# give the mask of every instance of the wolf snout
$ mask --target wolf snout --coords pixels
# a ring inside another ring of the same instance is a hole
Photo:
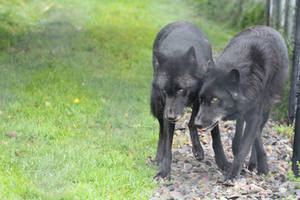
[[[203,127],[200,119],[198,118],[200,117],[196,117],[194,123],[194,124],[198,129],[202,129]]]
[[[171,116],[167,116],[166,119],[170,121],[175,123],[176,122],[182,117],[178,115],[173,115]]]
[[[171,110],[168,110],[165,114],[165,118],[170,121],[173,122],[177,122],[181,117],[181,115],[177,114]]]
[[[204,129],[210,126],[212,123],[210,120],[207,120],[200,117],[199,118],[197,117],[194,122],[194,125],[199,129]]]

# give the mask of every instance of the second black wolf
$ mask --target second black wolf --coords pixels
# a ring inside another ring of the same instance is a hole
[[[171,151],[175,122],[179,120],[184,113],[184,108],[188,106],[192,106],[193,110],[189,125],[190,134],[193,145],[192,149],[195,156],[198,160],[202,160],[204,156],[203,150],[199,141],[196,127],[194,125],[194,119],[198,111],[199,105],[197,95],[202,83],[203,76],[212,60],[211,50],[211,46],[207,38],[201,30],[196,26],[188,22],[175,22],[166,26],[158,33],[153,46],[153,61],[154,75],[152,83],[151,100],[151,109],[153,116],[157,118],[160,126],[159,139],[155,161],[160,164],[160,169],[156,177],[168,177],[170,174],[172,155]],[[214,138],[218,138],[219,131],[217,126],[212,132]],[[219,152],[220,161],[226,159],[224,155],[223,148]],[[220,140],[214,143],[220,143]]]
[[[198,115],[196,117],[195,124],[203,127],[207,127],[215,125],[221,120],[237,120],[236,129],[236,133],[233,140],[233,144],[232,148],[234,156],[234,161],[230,167],[226,178],[230,180],[240,175],[242,165],[252,146],[252,153],[249,164],[249,170],[257,166],[258,173],[268,174],[268,168],[265,151],[263,145],[261,135],[262,130],[268,118],[271,107],[278,98],[284,83],[287,78],[289,69],[289,60],[286,46],[283,38],[277,31],[269,27],[263,26],[255,26],[244,30],[234,37],[226,47],[224,51],[216,61],[215,67],[208,72],[199,95],[201,103]],[[246,124],[244,131],[244,123]]]

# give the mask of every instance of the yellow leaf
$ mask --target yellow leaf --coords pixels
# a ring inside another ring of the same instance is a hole
[[[270,151],[268,152],[272,151],[272,146],[270,145],[267,146],[267,151]]]
[[[288,152],[292,152],[294,150],[292,148],[288,146],[287,148],[286,146],[286,148]]]

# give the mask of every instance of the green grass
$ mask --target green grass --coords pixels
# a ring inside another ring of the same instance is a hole
[[[7,1],[1,0],[5,2],[0,7],[0,17],[5,20],[0,21],[0,87],[1,91],[0,96],[0,199],[147,199],[155,186],[151,180],[157,169],[144,166],[147,156],[154,155],[157,141],[158,124],[150,114],[149,102],[152,73],[151,59],[153,42],[156,34],[166,24],[176,20],[191,20],[197,23],[208,35],[217,50],[221,50],[231,36],[230,33],[222,33],[222,28],[193,16],[192,10],[180,0],[146,1],[132,0],[95,0],[83,1],[79,0],[51,1],[34,0],[30,1],[21,0]],[[6,137],[7,132],[17,132],[19,136],[15,138]]]

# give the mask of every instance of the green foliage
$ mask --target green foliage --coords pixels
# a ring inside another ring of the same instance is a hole
[[[300,190],[300,177],[297,177],[296,179],[296,177],[292,170],[289,170],[287,176],[288,179],[297,183],[297,188],[299,188]],[[299,169],[300,167],[300,163],[298,162],[297,163]],[[292,164],[290,161],[289,165],[291,166]]]
[[[280,124],[281,125],[276,125],[275,128],[276,131],[284,136],[291,138],[294,136],[294,126],[288,126]]]
[[[200,15],[213,20],[220,23],[224,23],[233,28],[242,29],[250,26],[257,25],[265,23],[265,1],[257,1],[249,0],[251,1],[235,0],[224,0],[220,1],[216,0],[188,0],[193,6],[197,8]]]
[[[290,69],[289,76],[287,80],[285,86],[284,84],[283,90],[281,94],[281,98],[279,103],[276,104],[272,110],[274,112],[272,112],[275,119],[282,121],[288,122],[289,116],[288,117],[289,103],[290,85],[291,84],[290,79],[291,81],[292,65],[292,58],[293,53],[292,48],[293,50],[293,45],[288,41],[287,40],[289,58],[290,60]]]
[[[238,17],[238,27],[242,28],[246,28],[250,26],[259,25],[264,25],[265,23],[265,5],[263,2],[255,3],[252,2],[250,4],[249,1],[245,1],[249,3],[248,4],[244,6],[244,12],[241,13],[241,16]]]
[[[41,6],[46,6],[44,5],[35,6],[33,2],[22,0],[0,0],[0,50],[6,49],[12,46],[14,46],[24,38],[31,31],[34,26],[36,26],[43,17],[45,10],[42,10]]]
[[[290,77],[289,77],[285,84],[281,93],[280,102],[279,102],[274,106],[272,110],[272,114],[274,118],[275,119],[281,121],[288,122],[288,116],[289,102],[290,84]]]

